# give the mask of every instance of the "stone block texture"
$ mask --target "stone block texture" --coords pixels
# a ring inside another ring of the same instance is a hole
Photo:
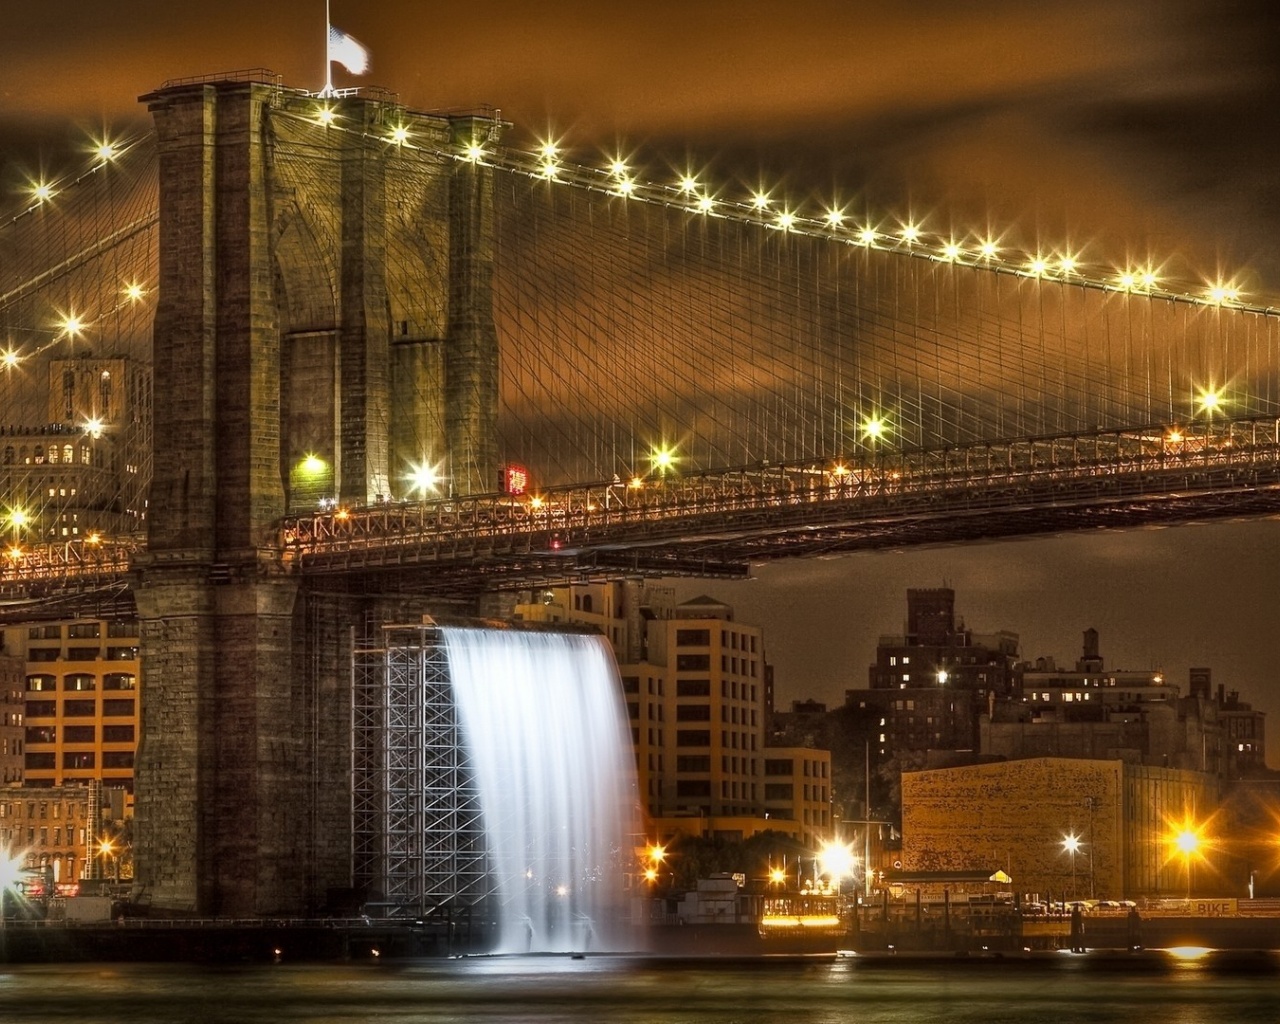
[[[368,603],[358,594],[316,594],[282,568],[279,520],[331,500],[359,503],[410,496],[412,467],[431,463],[456,494],[493,489],[496,478],[497,349],[492,317],[492,205],[490,172],[449,156],[461,135],[489,131],[489,121],[413,114],[390,102],[356,97],[335,101],[333,122],[322,121],[317,99],[262,82],[230,80],[173,85],[143,97],[155,120],[160,160],[160,272],[154,336],[155,451],[147,551],[135,579],[146,673],[137,784],[137,871],[144,898],[162,910],[228,916],[300,913],[320,908],[331,890],[348,885],[350,670],[353,631],[367,629]],[[395,127],[407,129],[405,145],[389,139]]]

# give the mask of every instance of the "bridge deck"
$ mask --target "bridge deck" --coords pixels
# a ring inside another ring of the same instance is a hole
[[[559,487],[529,496],[490,495],[337,509],[283,520],[279,532],[279,571],[313,577],[335,574],[409,575],[416,590],[530,586],[590,573],[744,575],[750,561],[870,548],[948,542],[1099,527],[1136,526],[1210,517],[1267,515],[1280,512],[1280,420],[1266,418],[1134,431],[1105,431],[930,449],[866,451],[853,458],[805,465],[761,465],[683,476],[678,474]],[[11,551],[0,573],[0,585],[11,596],[122,583],[143,548],[140,537],[96,545],[82,542]]]

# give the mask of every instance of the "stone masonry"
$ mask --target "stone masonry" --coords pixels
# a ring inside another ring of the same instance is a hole
[[[384,99],[335,100],[332,126],[320,120],[318,100],[265,82],[235,80],[171,85],[143,97],[155,119],[160,161],[160,281],[154,333],[155,447],[148,546],[135,580],[146,682],[137,770],[137,876],[142,896],[160,911],[235,916],[309,912],[322,906],[328,893],[349,885],[349,734],[351,638],[378,618],[376,606],[358,594],[313,593],[282,562],[278,523],[287,512],[308,512],[322,498],[357,503],[408,496],[408,469],[422,461],[448,465],[449,486],[462,493],[492,489],[496,476],[497,344],[490,312],[493,222],[489,171],[442,154],[492,127],[491,121],[414,114]],[[387,141],[391,125],[407,128],[413,151]]]

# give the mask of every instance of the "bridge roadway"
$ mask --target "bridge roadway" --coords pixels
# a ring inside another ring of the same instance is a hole
[[[772,464],[555,487],[526,496],[486,495],[333,509],[283,520],[279,529],[279,571],[311,577],[400,578],[416,592],[471,593],[484,588],[530,586],[599,574],[744,576],[751,561],[889,547],[960,542],[1092,528],[1148,526],[1227,517],[1241,518],[1280,514],[1280,418],[1272,417],[1041,437],[912,450],[868,449],[853,458],[802,464]],[[143,544],[127,541],[99,544],[51,545],[9,554],[0,570],[0,591],[12,598],[123,584]]]

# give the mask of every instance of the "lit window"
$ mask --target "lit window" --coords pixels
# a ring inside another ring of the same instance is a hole
[[[910,663],[910,657],[904,655],[902,659],[902,664],[906,665]]]

